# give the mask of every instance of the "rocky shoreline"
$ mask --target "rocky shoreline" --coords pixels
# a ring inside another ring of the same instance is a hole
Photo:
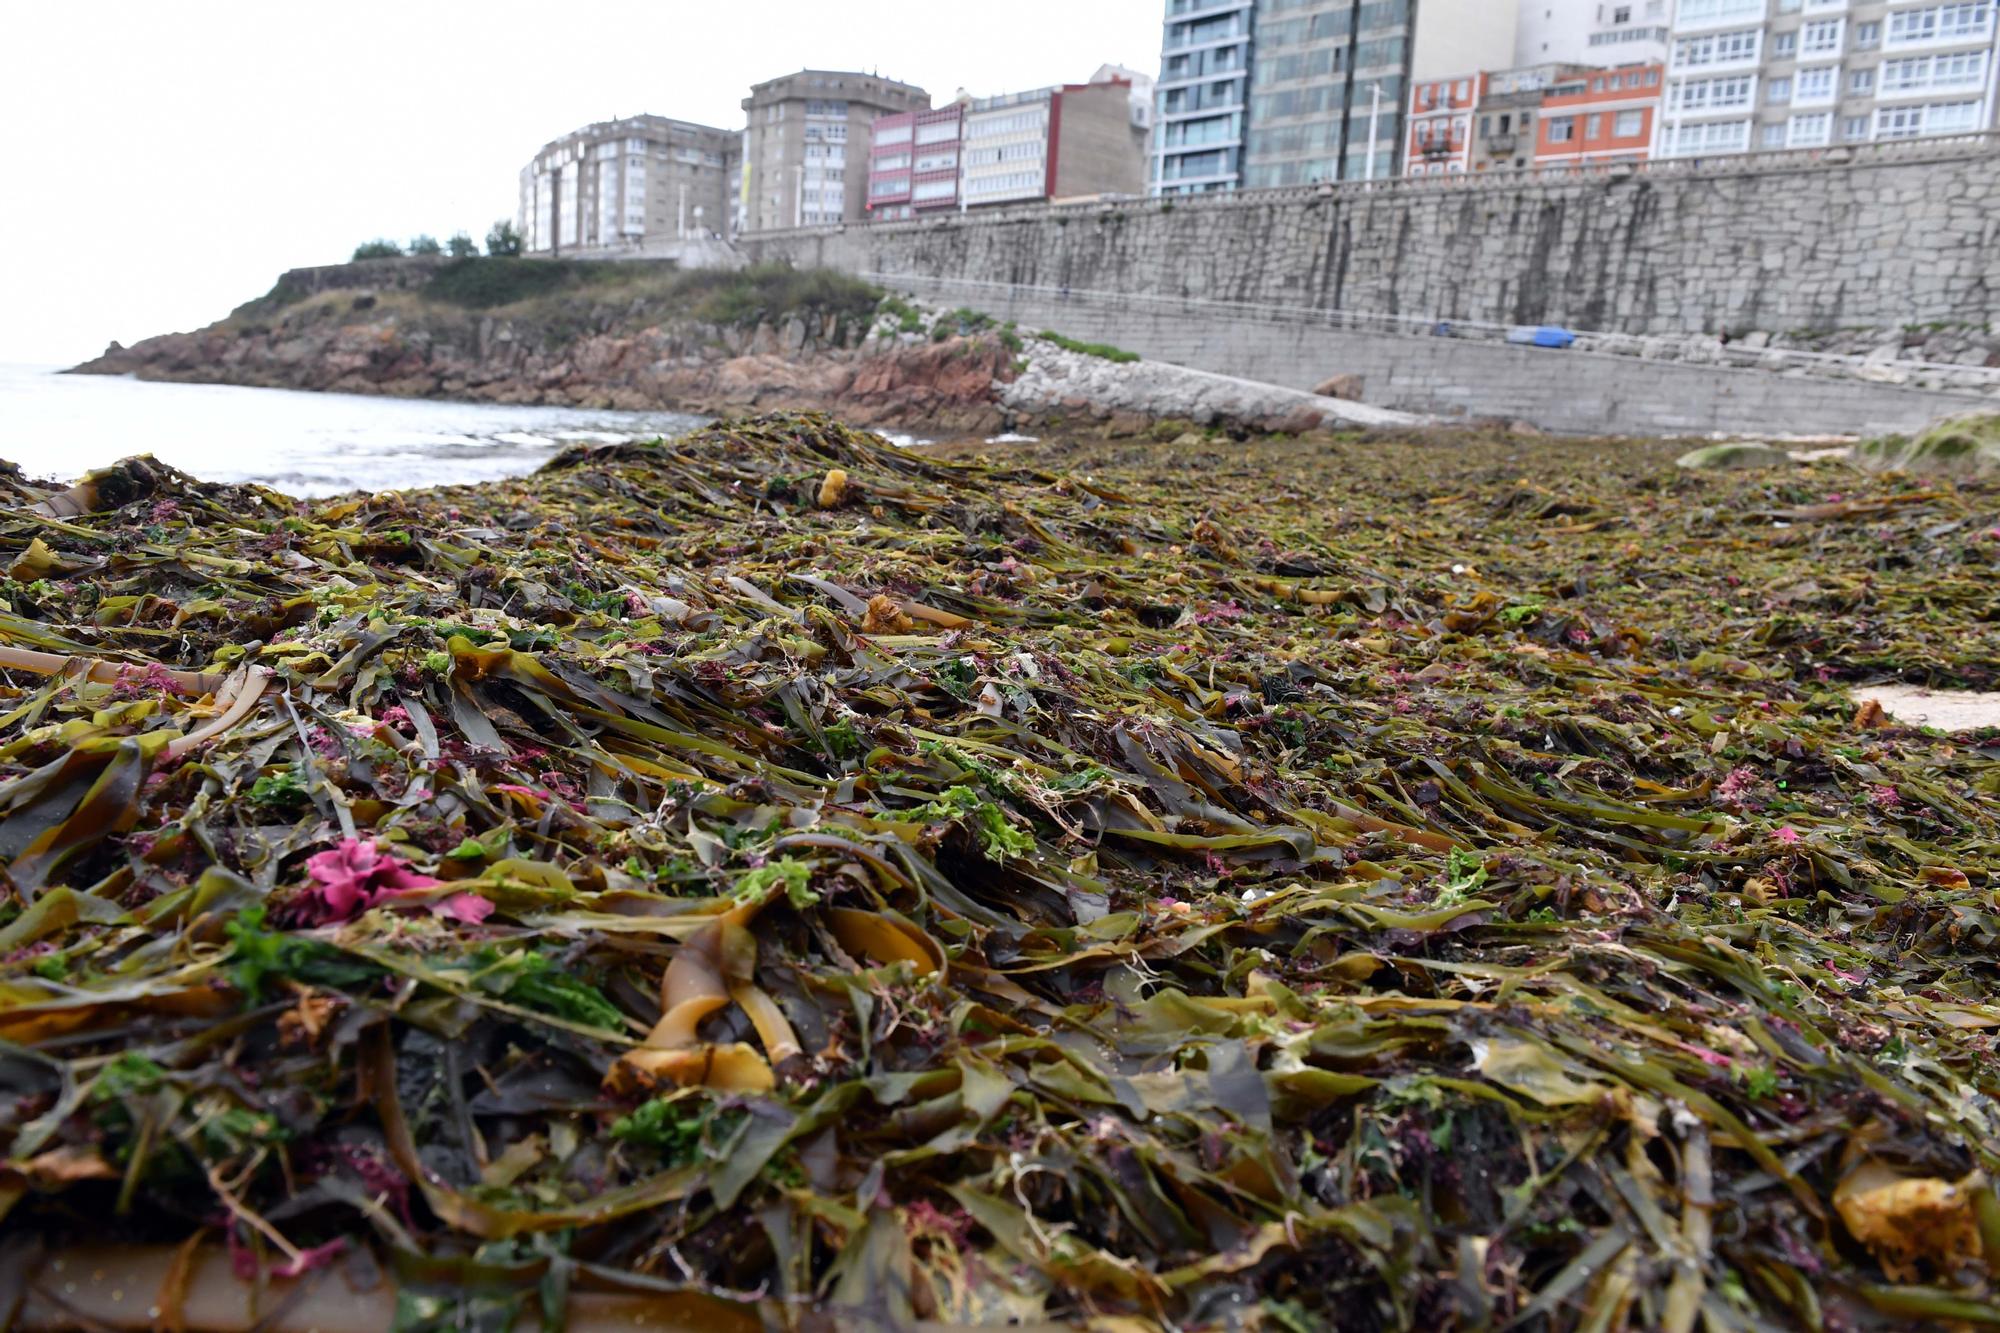
[[[730,319],[702,319],[699,310],[654,310],[636,296],[624,310],[608,304],[595,287],[485,312],[452,307],[390,274],[377,287],[337,287],[289,298],[286,285],[202,330],[153,337],[128,348],[115,344],[74,373],[129,374],[146,379],[531,405],[683,410],[722,415],[775,410],[824,410],[856,424],[969,435],[1062,429],[1138,436],[1165,421],[1233,431],[1290,433],[1417,424],[1422,418],[1318,394],[1156,363],[1073,350],[1066,341],[1002,327],[971,311],[940,311],[871,293],[874,309],[757,309]]]

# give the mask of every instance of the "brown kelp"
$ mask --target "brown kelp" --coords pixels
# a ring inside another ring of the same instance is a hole
[[[26,1326],[307,1327],[847,1327],[1848,1329],[1998,1323],[2000,737],[1925,734],[1853,704],[1842,683],[1874,675],[1990,687],[2000,654],[2000,491],[1811,467],[1681,476],[1669,450],[1459,438],[1021,449],[987,463],[900,450],[817,417],[774,416],[654,444],[575,448],[524,481],[303,503],[134,461],[51,500],[15,475],[0,526],[0,856],[9,882],[0,931],[0,1297]]]

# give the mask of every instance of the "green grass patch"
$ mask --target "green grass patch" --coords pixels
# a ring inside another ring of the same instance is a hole
[[[1142,359],[1138,354],[1106,344],[1086,343],[1045,329],[1039,336],[1068,351],[1101,358],[1118,363],[1132,363]]]
[[[421,291],[426,299],[472,309],[488,309],[572,289],[619,284],[622,276],[616,263],[553,259],[530,259],[510,257],[469,257],[442,264]]]
[[[896,317],[899,331],[903,333],[915,333],[921,331],[923,324],[922,313],[903,299],[892,294],[882,297],[877,307],[878,313],[886,313]]]
[[[685,299],[694,317],[713,324],[748,325],[789,315],[837,315],[842,324],[870,320],[882,298],[881,290],[863,280],[826,269],[797,269],[783,264],[760,264],[739,270],[703,269],[679,274],[669,291]]]

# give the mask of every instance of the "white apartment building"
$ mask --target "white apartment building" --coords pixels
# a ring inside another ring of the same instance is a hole
[[[1143,193],[1150,99],[1139,101],[1129,76],[1119,67],[1106,65],[1088,83],[1063,85],[986,98],[963,97],[962,199],[967,208],[1051,199]]]
[[[1679,0],[1674,18],[1667,87],[1653,155],[1686,157],[1973,133],[1992,128],[2000,101],[2000,0]]]
[[[590,125],[545,145],[519,174],[517,221],[525,252],[536,254],[636,253],[659,244],[721,233],[727,225],[737,166],[738,136],[728,131],[652,115],[642,115]]]
[[[1612,66],[1665,60],[1670,32],[1670,0],[1519,0],[1518,42],[1513,63],[1522,67],[1553,63]]]
[[[1047,162],[1053,89],[1047,88],[1016,94],[968,100],[965,113],[962,179],[963,197],[968,206],[1023,202],[1047,198]]]

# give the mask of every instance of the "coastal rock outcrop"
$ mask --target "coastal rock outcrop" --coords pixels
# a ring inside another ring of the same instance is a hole
[[[937,311],[832,274],[775,269],[724,274],[655,272],[599,264],[552,270],[546,262],[478,262],[387,273],[379,263],[321,280],[316,269],[288,273],[271,293],[207,328],[110,348],[75,371],[165,380],[505,403],[637,410],[661,408],[722,414],[779,410],[824,410],[858,425],[916,429],[932,435],[987,435],[1053,423],[1137,435],[1162,417],[1235,431],[1288,432],[1410,424],[1418,418],[1345,400],[1361,387],[1354,376],[1335,376],[1337,398],[1159,363],[1049,335],[1026,335],[971,310]],[[380,286],[358,286],[347,278],[384,278]]]

